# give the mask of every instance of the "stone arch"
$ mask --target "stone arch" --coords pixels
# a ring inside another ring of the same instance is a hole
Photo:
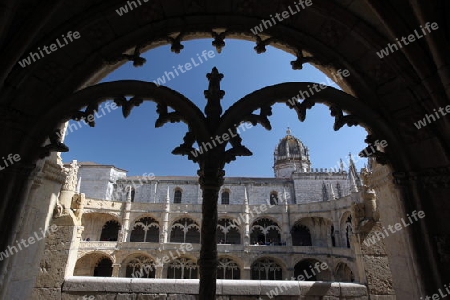
[[[281,239],[281,229],[277,222],[271,218],[265,217],[261,217],[256,219],[251,223],[250,230],[250,240],[251,244],[256,244],[256,243],[260,244],[269,245],[277,245],[282,242]]]
[[[290,50],[303,48],[302,44],[308,47],[304,54],[313,54],[321,62],[349,66],[357,70],[355,77],[348,81],[347,86],[364,101],[370,102],[381,110],[388,127],[399,130],[399,142],[389,155],[395,159],[394,170],[402,172],[402,178],[417,177],[409,171],[422,171],[441,162],[443,167],[448,161],[446,131],[441,129],[447,126],[448,122],[424,129],[420,134],[408,128],[409,121],[422,117],[418,111],[425,99],[435,104],[443,103],[444,87],[448,86],[445,72],[435,73],[436,65],[445,66],[440,55],[444,48],[439,46],[427,47],[424,40],[416,43],[425,44],[408,48],[375,63],[372,58],[378,50],[384,48],[391,39],[387,32],[391,32],[393,36],[400,36],[421,19],[412,13],[401,20],[392,16],[390,3],[363,2],[361,11],[341,6],[336,2],[324,1],[305,11],[299,20],[293,19],[269,29],[267,33],[279,40],[280,45],[289,45]],[[248,31],[263,18],[267,18],[267,11],[277,11],[284,3],[274,2],[263,7],[256,1],[221,6],[199,5],[182,8],[153,4],[152,8],[141,12],[136,11],[116,21],[113,16],[119,2],[112,1],[92,7],[86,6],[85,11],[74,10],[65,17],[65,23],[51,22],[52,13],[60,12],[48,4],[37,10],[47,16],[41,20],[31,19],[32,25],[20,31],[24,34],[32,27],[28,41],[18,41],[21,47],[10,47],[4,56],[12,58],[2,71],[1,80],[7,79],[7,89],[2,95],[2,101],[9,105],[14,98],[14,111],[23,117],[36,108],[37,115],[50,108],[74,89],[86,82],[90,76],[94,82],[118,66],[113,64],[101,71],[102,61],[120,54],[148,36],[159,39],[169,32],[156,33],[154,28],[175,32],[183,29],[210,32],[214,27],[231,28],[230,36],[240,36],[238,32],[247,30],[247,39],[254,38]],[[89,40],[73,50],[43,59],[31,68],[22,69],[18,66],[14,67],[15,60],[38,44],[49,44],[53,37],[49,35],[38,35],[37,30],[41,29],[57,36],[71,29],[76,23]],[[431,237],[446,234],[428,230],[448,218],[448,214],[439,212],[437,217],[420,228],[425,234],[416,236],[416,246],[423,272],[418,272],[424,278],[430,277],[428,291],[438,290],[440,278],[448,278],[448,271],[439,271],[438,262],[436,246],[420,245],[423,236]],[[440,192],[419,188],[413,180],[407,180],[404,203],[408,208],[420,208],[422,201],[435,202],[430,207],[440,207],[438,200]],[[4,187],[11,187],[4,195],[4,203],[10,203],[2,213],[1,220],[19,210],[24,199],[17,200],[14,190],[27,190],[23,180],[5,174]],[[42,131],[42,135],[30,134],[23,130],[24,143],[2,145],[3,153],[17,153],[16,149],[29,149],[28,155],[34,153],[46,137],[47,131]],[[442,12],[432,13],[433,4],[425,3],[414,7],[415,2],[398,4],[400,10],[413,12],[424,17],[428,15],[441,21],[446,16]],[[401,147],[403,143],[420,144],[422,153],[437,147],[434,159],[422,160],[413,159],[420,152],[414,147]],[[114,24],[128,20],[134,19],[127,31]],[[46,101],[40,108],[25,99],[41,99]],[[1,250],[8,246],[8,236],[2,233]],[[436,139],[431,142],[420,143],[421,140],[430,140],[430,131],[436,131]],[[423,79],[435,75],[439,79],[432,82]],[[9,15],[4,21],[13,23],[13,17]],[[14,228],[7,221],[2,228]],[[430,37],[426,40],[436,41],[439,37]],[[390,98],[397,100],[395,104],[389,102]],[[391,88],[390,80],[398,89]],[[325,65],[321,68],[326,71],[329,67]],[[170,22],[179,18],[182,22]],[[311,26],[312,22],[323,26]],[[36,82],[37,77],[43,84]],[[20,8],[18,2],[14,7]],[[396,214],[402,216],[404,211]],[[413,89],[405,88],[414,85]],[[14,9],[5,13],[13,13]]]
[[[199,275],[199,269],[196,258],[191,258],[188,256],[183,256],[173,260],[167,264],[167,279],[197,279]]]
[[[322,267],[322,262],[316,259],[312,258],[305,258],[296,263],[294,267],[294,276],[297,280],[304,281],[302,280],[309,281],[332,281],[331,272],[327,264]]]
[[[241,269],[242,269],[239,263],[233,257],[229,256],[220,256],[218,259],[217,275],[217,279],[232,279],[237,280],[241,278]]]
[[[170,242],[183,243],[200,243],[200,227],[192,218],[188,217],[184,217],[176,220],[172,223],[170,231]]]
[[[328,247],[331,242],[329,239],[330,231],[332,222],[325,217],[319,216],[313,216],[309,217],[305,217],[298,220],[294,225],[295,226],[300,226],[296,228],[299,230],[305,227],[308,229],[311,236],[311,245],[319,247]],[[304,236],[307,237],[307,230],[303,230]],[[292,229],[292,234],[294,234],[294,227]],[[298,232],[299,235],[302,232]]]
[[[81,223],[84,227],[82,234],[82,240],[96,241],[100,241],[104,232],[104,226],[108,224],[112,225],[111,230],[111,237],[117,240],[118,236],[118,231],[121,230],[121,223],[119,219],[116,215],[105,213],[91,212],[93,213],[87,212],[89,213],[83,213]],[[109,241],[109,235],[107,239]],[[115,223],[115,228],[113,228],[114,226]]]
[[[110,220],[105,223],[102,229],[101,235],[100,238],[101,241],[116,241],[118,240],[119,232],[121,229],[121,224],[116,220]]]
[[[148,217],[141,217],[134,222],[132,228],[131,226],[130,242],[150,242],[159,243],[159,235],[160,227],[159,223],[156,219],[146,216]]]
[[[251,265],[251,280],[283,280],[283,266],[275,259],[271,257],[262,257],[255,260]]]
[[[155,278],[156,272],[156,266],[155,261],[152,256],[146,253],[134,253],[129,255],[125,258],[121,264],[120,277],[136,278]]]
[[[343,262],[339,262],[336,267],[334,273],[334,277],[336,281],[341,282],[353,282],[355,281],[355,277],[354,274],[352,270],[347,264]]]
[[[241,232],[240,228],[233,219],[222,217],[221,216],[218,220],[217,231],[217,240],[219,244],[241,244]]]
[[[74,271],[74,276],[91,276],[110,275],[101,277],[111,277],[112,273],[112,264],[114,263],[114,259],[109,255],[105,253],[95,251],[97,252],[91,252],[84,255],[77,260]]]
[[[306,225],[302,225],[300,221],[295,223],[291,230],[292,242],[293,246],[312,246],[312,239],[311,235],[310,230]]]

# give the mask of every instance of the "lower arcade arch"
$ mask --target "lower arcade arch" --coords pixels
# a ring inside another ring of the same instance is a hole
[[[253,262],[251,266],[251,280],[283,280],[283,269],[281,265],[275,260],[266,256],[265,258],[260,258]]]
[[[77,260],[74,271],[74,276],[83,276],[106,277],[111,277],[113,270],[113,262],[112,258],[108,255],[104,253],[99,252],[90,253],[85,255]]]
[[[300,261],[294,266],[294,276],[296,280],[303,281],[332,281],[332,275],[330,270],[328,264],[324,263],[312,258],[308,258]]]

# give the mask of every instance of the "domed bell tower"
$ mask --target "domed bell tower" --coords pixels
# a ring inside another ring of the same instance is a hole
[[[309,151],[300,140],[291,135],[291,130],[288,128],[286,132],[286,136],[280,140],[279,144],[276,147],[274,153],[274,173],[276,178],[291,178],[293,172],[310,172],[311,164],[309,156]]]

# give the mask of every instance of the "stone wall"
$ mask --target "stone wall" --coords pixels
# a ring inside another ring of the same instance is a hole
[[[88,299],[103,300],[147,300],[151,299],[166,300],[197,300],[199,280],[136,279],[122,278],[113,278],[73,277],[67,279],[63,285],[62,300]],[[290,281],[227,280],[217,280],[217,300],[239,300],[262,299],[295,300],[300,299],[305,300],[328,299],[339,300],[355,299],[368,300],[367,289],[364,285],[348,283],[314,282]]]

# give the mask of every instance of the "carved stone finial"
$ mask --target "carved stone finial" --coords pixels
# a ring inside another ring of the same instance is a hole
[[[220,81],[223,79],[224,75],[220,73],[216,67],[213,67],[212,71],[206,75],[209,82],[208,89],[204,91],[204,95],[208,102],[205,108],[205,113],[209,121],[218,122],[220,118],[222,112],[222,108],[220,104],[220,101],[226,93],[220,89]]]

